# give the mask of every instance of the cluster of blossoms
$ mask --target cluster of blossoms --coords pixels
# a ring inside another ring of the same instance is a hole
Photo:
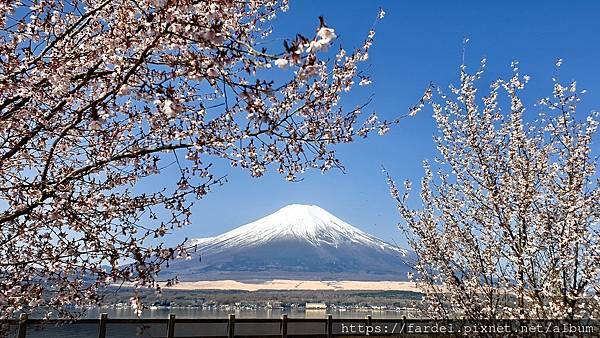
[[[318,51],[326,51],[332,42],[337,36],[335,33],[334,29],[327,27],[324,22],[321,16],[321,26],[318,30],[315,39],[309,42],[305,39],[300,39],[304,42],[295,46],[294,45],[293,54],[286,58],[280,58],[274,61],[275,65],[281,68],[287,67],[290,63],[290,62],[295,63],[299,61],[298,55],[301,55],[303,51],[310,54],[314,54]]]
[[[301,35],[274,52],[269,51],[270,20],[288,7],[286,1],[266,0],[233,1],[223,0],[58,0],[0,2],[0,222],[0,319],[41,306],[56,309],[58,316],[68,316],[65,305],[86,305],[101,301],[97,291],[109,284],[129,282],[138,287],[158,287],[156,276],[163,262],[188,255],[183,244],[170,249],[159,243],[162,236],[189,223],[191,204],[225,180],[213,172],[211,160],[219,159],[259,177],[271,166],[291,181],[306,169],[326,170],[341,166],[333,145],[350,142],[381,128],[377,119],[361,119],[361,107],[345,110],[339,104],[342,94],[364,79],[358,67],[367,57],[375,32],[370,32],[362,47],[348,53],[341,47],[332,61],[318,55],[334,42],[336,32],[321,20],[312,40]],[[289,68],[281,82],[272,81],[273,64]],[[157,186],[152,176],[172,177],[174,185]],[[131,302],[141,309],[137,296]]]
[[[516,318],[531,319],[565,319],[600,318],[600,193],[597,176],[597,155],[592,150],[592,140],[598,125],[596,112],[581,120],[576,117],[576,109],[582,92],[577,91],[575,82],[564,85],[555,80],[553,96],[542,99],[534,108],[540,112],[538,116],[528,116],[520,94],[530,77],[520,75],[517,62],[512,64],[514,75],[509,80],[498,80],[492,83],[490,92],[484,97],[477,96],[477,82],[481,77],[485,63],[480,70],[470,75],[462,66],[460,86],[451,88],[451,95],[445,95],[438,89],[440,103],[433,101],[432,106],[439,133],[435,138],[440,154],[435,175],[433,165],[425,163],[425,176],[421,183],[422,209],[412,209],[409,197],[411,183],[406,181],[404,194],[388,176],[392,195],[396,199],[403,222],[399,227],[406,233],[416,257],[414,279],[424,292],[424,303],[427,316],[492,320]],[[504,92],[509,107],[501,105]]]

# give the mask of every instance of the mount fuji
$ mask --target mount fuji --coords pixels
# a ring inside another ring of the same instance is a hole
[[[171,277],[175,275],[182,281],[215,280],[231,279],[241,281],[283,279],[314,280],[403,280],[410,269],[404,262],[407,255],[406,251],[383,241],[343,221],[320,207],[313,205],[292,204],[284,207],[274,213],[215,237],[194,239],[189,242],[195,252],[190,260],[176,260],[167,268],[162,271],[160,275]]]

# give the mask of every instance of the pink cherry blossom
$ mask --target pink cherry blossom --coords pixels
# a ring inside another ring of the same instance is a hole
[[[336,39],[335,30],[316,20],[312,36],[298,34],[278,45],[269,44],[272,20],[289,6],[285,0],[211,1],[161,1],[61,0],[57,1],[5,1],[0,3],[0,277],[0,320],[12,317],[19,312],[31,312],[43,304],[46,314],[66,318],[77,315],[70,307],[101,304],[100,290],[113,283],[132,285],[135,289],[152,288],[160,292],[159,273],[164,262],[189,257],[187,243],[166,247],[160,239],[190,223],[193,205],[227,181],[225,167],[212,163],[224,162],[257,178],[272,170],[293,181],[309,168],[324,171],[341,166],[336,147],[380,130],[380,123],[361,116],[367,106],[343,108],[342,98],[357,82],[374,36],[366,33],[364,44],[333,59],[306,50],[313,40],[322,51]],[[137,291],[130,301],[138,314],[144,307]],[[278,68],[264,72],[274,63]],[[177,280],[166,280],[168,286]],[[280,71],[287,66],[293,71]]]

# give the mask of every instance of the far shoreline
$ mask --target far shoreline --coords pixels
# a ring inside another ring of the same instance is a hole
[[[343,281],[311,280],[275,279],[264,281],[247,281],[225,280],[195,281],[181,281],[174,285],[166,287],[164,283],[160,286],[165,289],[182,290],[232,290],[249,291],[272,290],[292,290],[313,291],[334,290],[345,291],[398,291],[419,292],[415,282],[401,281],[357,281],[341,280]]]

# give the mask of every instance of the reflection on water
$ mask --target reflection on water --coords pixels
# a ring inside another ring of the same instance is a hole
[[[280,309],[233,309],[229,310],[219,309],[205,309],[189,307],[173,307],[169,308],[147,309],[142,313],[142,318],[168,318],[169,314],[175,314],[177,318],[228,318],[229,314],[233,314],[238,318],[281,318],[282,314],[287,314],[291,318],[326,318],[329,313],[335,318],[362,319],[369,315],[375,318],[385,318],[398,319],[404,316],[411,317],[407,311],[377,310],[368,309],[360,310],[349,310],[341,311],[336,309],[318,310],[308,309],[310,310],[292,308]],[[109,318],[137,318],[134,312],[131,308],[94,308],[87,311],[87,318],[95,319],[100,317],[100,313],[107,313]]]

